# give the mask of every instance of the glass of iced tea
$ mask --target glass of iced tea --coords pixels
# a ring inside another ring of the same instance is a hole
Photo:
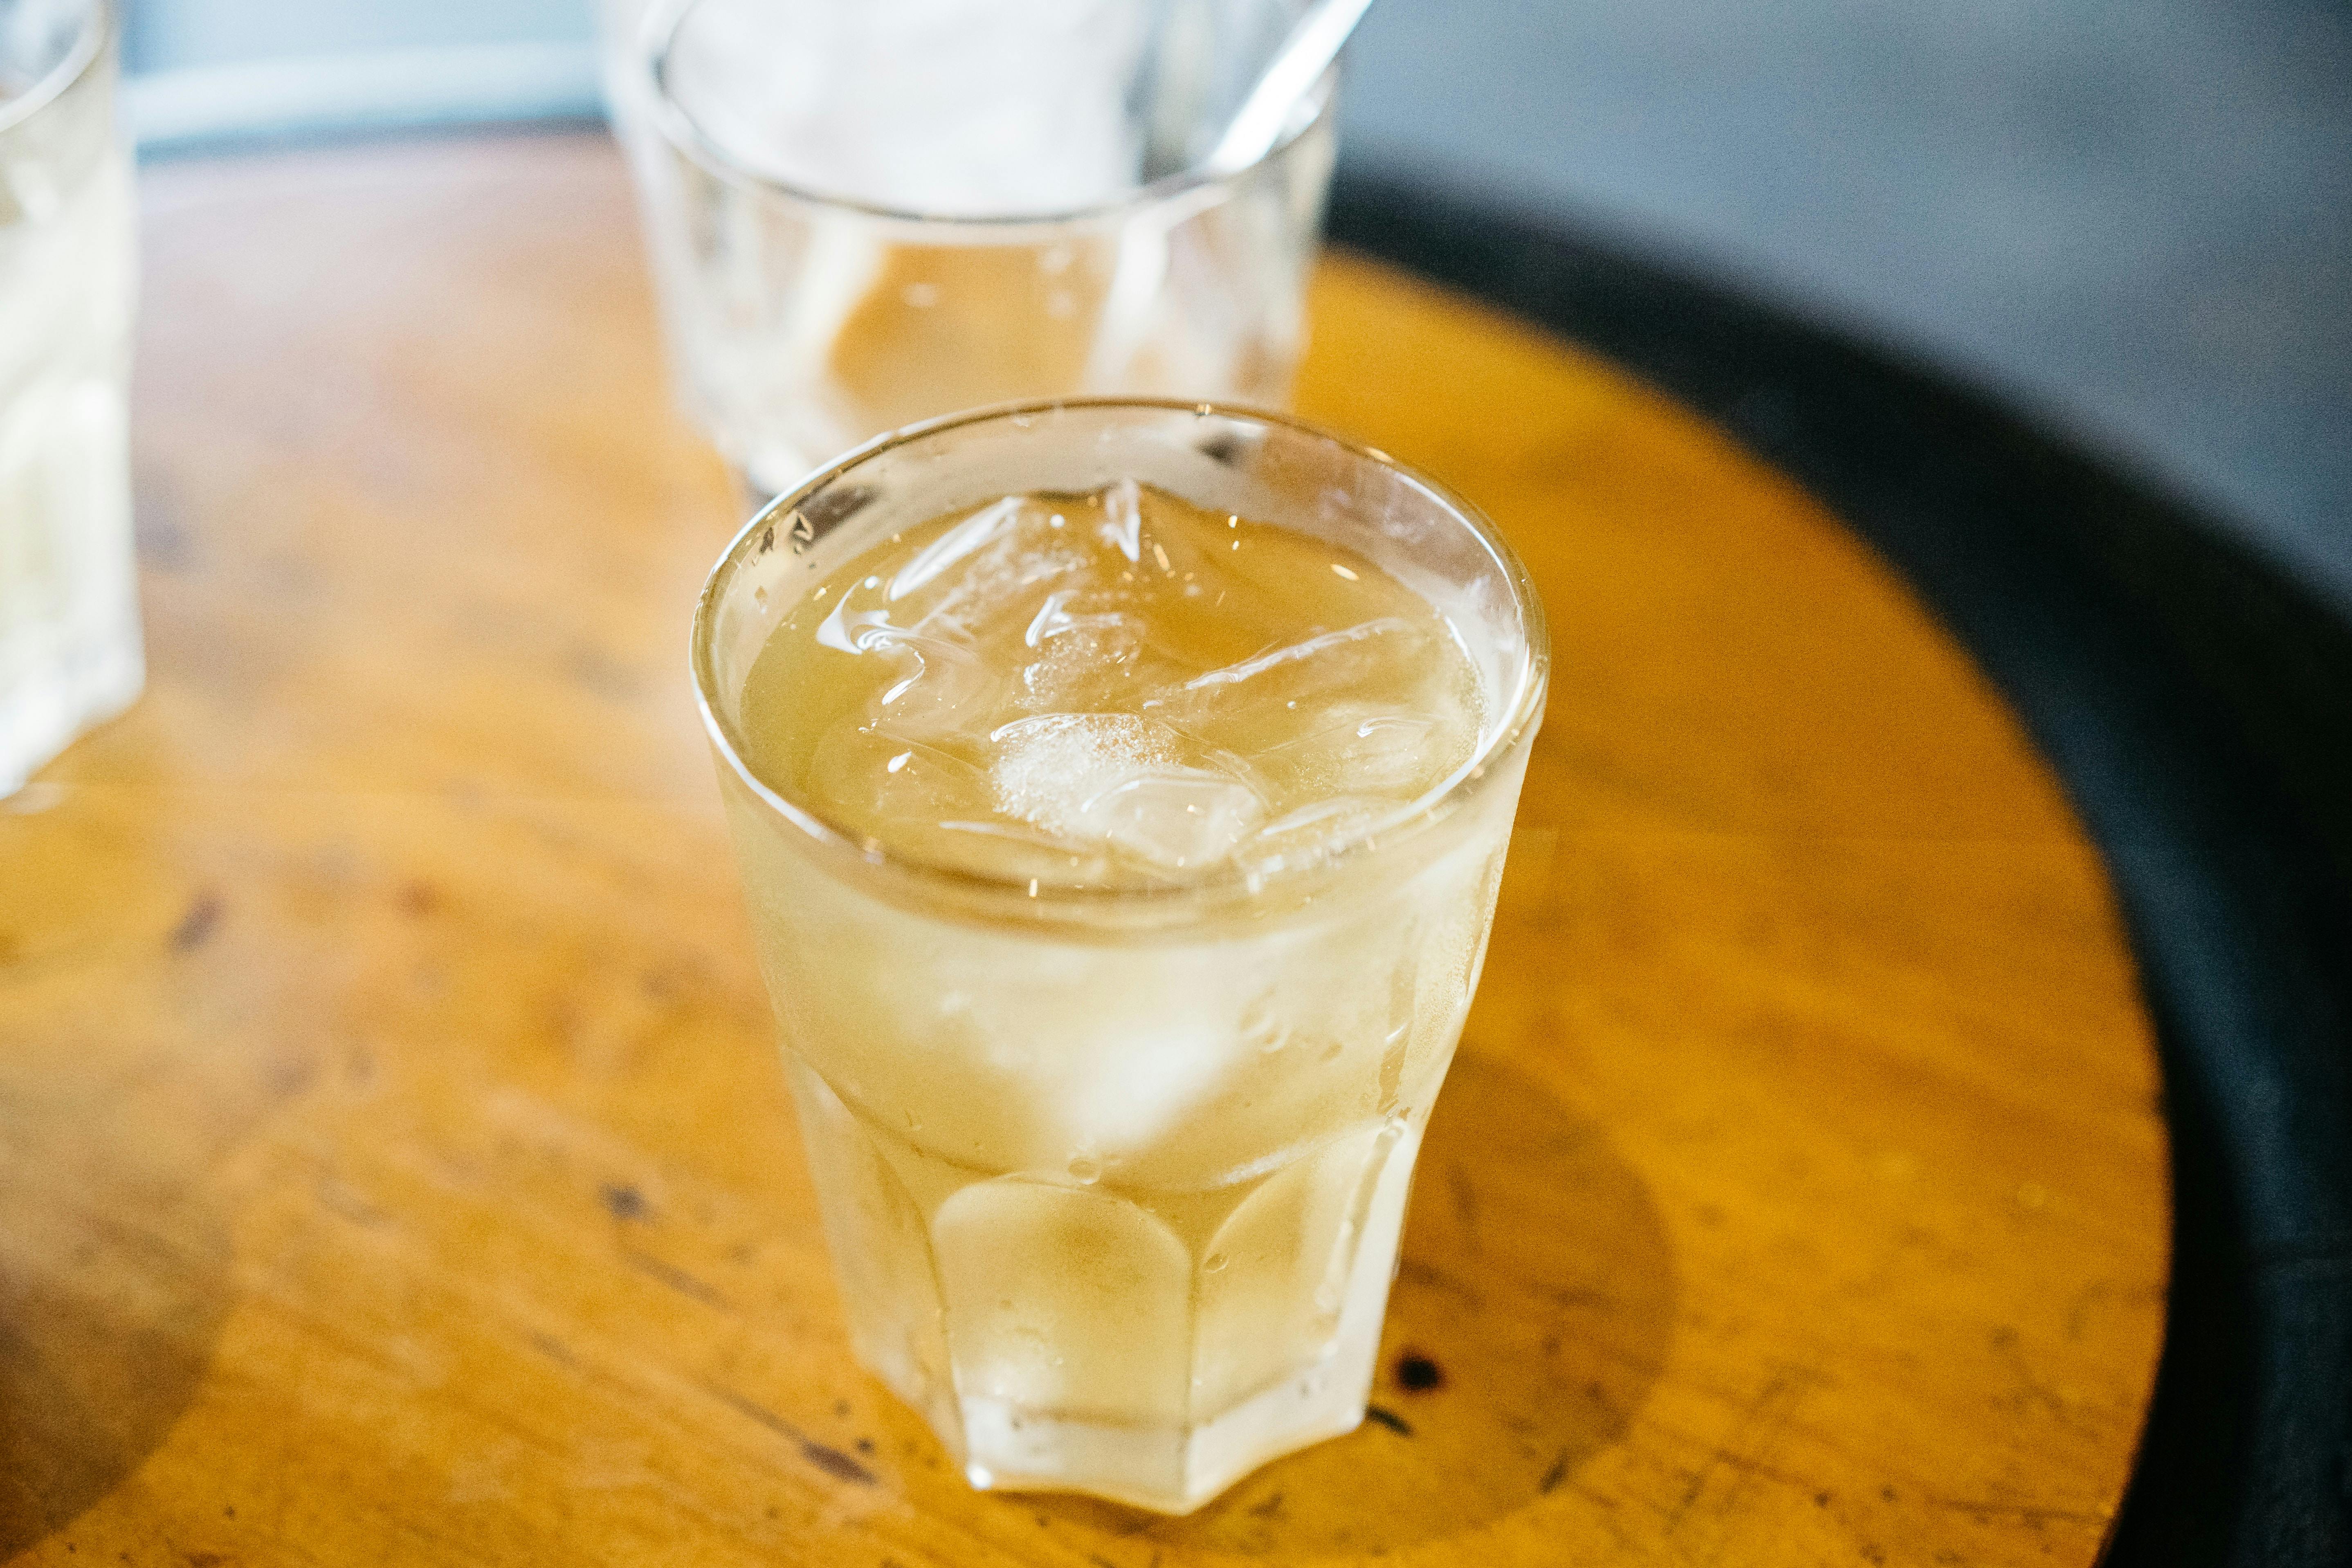
[[[976,1486],[1080,1490],[1171,1513],[1191,1510],[1265,1460],[1355,1426],[1363,1416],[1416,1149],[1475,988],[1549,665],[1542,614],[1524,568],[1475,510],[1382,456],[1274,416],[1168,402],[1080,401],[961,416],[905,431],[842,459],[772,504],[728,549],[698,604],[692,658],[856,1354],[933,1426]]]
[[[1286,404],[1303,332],[1303,295],[1333,157],[1332,79],[1307,94],[1276,148],[1249,168],[1210,174],[1202,163],[1299,10],[1299,0],[1161,5],[1122,0],[865,0],[856,5],[740,0],[608,0],[604,27],[615,127],[630,152],[677,391],[748,489],[763,501],[854,445],[914,421],[997,402],[1078,394],[1171,395]]]
[[[144,681],[129,501],[127,388],[135,284],[131,158],[115,114],[115,40],[104,0],[0,0],[0,796],[7,795],[79,733],[130,704]]]

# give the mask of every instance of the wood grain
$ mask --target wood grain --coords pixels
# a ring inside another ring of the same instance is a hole
[[[1302,408],[1446,478],[1501,520],[1542,581],[1559,659],[1482,993],[1425,1150],[1372,1422],[1354,1435],[1269,1468],[1192,1520],[965,1490],[917,1424],[849,1363],[684,672],[692,594],[737,519],[720,470],[667,414],[623,176],[602,140],[564,135],[333,150],[149,170],[137,447],[151,690],[0,812],[0,1555],[39,1563],[617,1563],[1157,1566],[1265,1562],[2085,1563],[2096,1556],[2126,1476],[2160,1339],[2168,1194],[2149,1035],[2103,875],[2053,780],[1980,677],[1885,569],[1806,497],[1664,400],[1527,329],[1359,262],[1334,260],[1319,279]]]

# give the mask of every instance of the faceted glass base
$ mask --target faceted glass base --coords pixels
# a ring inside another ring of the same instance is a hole
[[[1211,1193],[1150,1194],[960,1167],[858,1115],[803,1062],[787,1058],[858,1357],[931,1426],[977,1488],[1084,1492],[1161,1512],[1188,1513],[1265,1461],[1356,1427],[1363,1418],[1423,1117],[1418,1111],[1356,1126],[1270,1170]]]

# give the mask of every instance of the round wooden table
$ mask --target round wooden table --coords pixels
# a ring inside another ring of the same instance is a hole
[[[137,461],[150,690],[0,810],[0,1555],[37,1563],[655,1563],[1161,1567],[1223,1562],[2086,1563],[2097,1557],[2129,1471],[2160,1344],[2167,1259],[2166,1146],[2148,1028],[2099,862],[2009,712],[1891,574],[1807,496],[1658,395],[1510,320],[1345,256],[1324,267],[1298,406],[1454,484],[1500,520],[1542,583],[1559,656],[1482,990],[1423,1153],[1371,1416],[1358,1433],[1266,1468],[1189,1520],[966,1489],[919,1425],[849,1361],[684,667],[690,601],[739,516],[719,466],[668,412],[624,175],[603,138],[526,135],[184,163],[149,171]]]

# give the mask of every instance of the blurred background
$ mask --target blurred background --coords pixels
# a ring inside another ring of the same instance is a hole
[[[2037,421],[2210,511],[2352,616],[2352,0],[1977,0],[1966,5],[1835,0],[1379,0],[1351,48],[1343,121],[1343,165],[1434,184],[1649,255],[1987,387]],[[601,112],[589,0],[127,0],[126,60],[134,120],[150,157],[250,139],[511,119],[586,119]]]

